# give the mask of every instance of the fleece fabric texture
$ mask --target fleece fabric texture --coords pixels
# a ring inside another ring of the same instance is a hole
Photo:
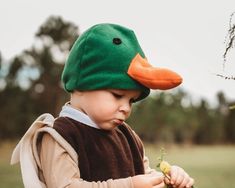
[[[72,146],[79,156],[78,161],[80,173],[82,179],[88,181],[105,181],[109,179],[116,179],[125,178],[136,175],[140,174],[144,174],[143,153],[143,146],[141,142],[134,133],[128,126],[124,124],[117,127],[116,129],[109,131],[98,129],[88,126],[70,118],[65,117],[61,117],[55,120],[53,128]]]
[[[82,91],[104,89],[121,89],[140,90],[142,93],[138,100],[142,99],[149,95],[150,89],[141,84],[127,74],[129,66],[133,58],[139,53],[144,59],[145,55],[141,48],[133,31],[120,25],[112,24],[98,24],[85,31],[75,42],[71,50],[62,75],[62,79],[65,88],[68,92],[72,92],[74,90],[78,90]]]

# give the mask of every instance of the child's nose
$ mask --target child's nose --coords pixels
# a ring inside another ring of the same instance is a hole
[[[123,102],[120,106],[119,110],[124,113],[127,114],[129,114],[131,110],[131,104],[128,102]]]

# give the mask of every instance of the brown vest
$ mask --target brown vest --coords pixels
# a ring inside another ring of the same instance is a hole
[[[119,126],[113,130],[109,131],[98,129],[85,125],[77,121],[70,118],[64,117],[59,117],[54,123],[54,128],[74,149],[78,155],[78,163],[82,180],[90,181],[105,181],[111,178],[113,179],[124,178],[144,173],[143,158],[143,147],[141,141],[136,136],[133,132],[128,125],[123,124]]]

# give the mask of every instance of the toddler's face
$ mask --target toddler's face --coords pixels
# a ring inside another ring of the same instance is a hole
[[[123,123],[129,116],[131,112],[132,104],[140,95],[140,91],[134,90],[127,90],[111,89],[109,90],[100,90],[80,92],[74,92],[72,96],[73,96],[73,100],[71,100],[71,105],[79,109],[89,116],[101,129],[110,130]]]

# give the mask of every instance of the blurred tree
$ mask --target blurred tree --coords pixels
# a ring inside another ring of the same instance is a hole
[[[3,68],[1,67],[3,67],[2,63],[3,65],[2,55],[0,51],[0,81],[2,81],[3,77],[4,77],[3,74]],[[2,88],[1,83],[0,84],[0,91]]]
[[[65,101],[67,96],[62,88],[60,79],[64,63],[71,47],[74,42],[78,36],[78,28],[74,24],[67,22],[63,21],[60,17],[55,17],[51,16],[40,28],[36,35],[38,39],[42,46],[40,47],[35,46],[35,47],[31,49],[24,52],[25,59],[30,59],[34,67],[36,67],[39,72],[39,78],[34,81],[29,89],[31,96],[34,100],[35,107],[38,114],[42,113],[46,111],[52,113],[53,115],[57,115],[62,105]]]
[[[182,143],[185,142],[191,142],[193,135],[194,128],[195,123],[188,118],[192,117],[191,102],[186,93],[179,89],[176,93],[160,92],[155,92],[148,97],[149,98],[135,105],[132,114],[129,119],[128,122],[139,135],[146,141],[153,142],[153,141],[170,142]],[[182,100],[187,100],[188,105]]]
[[[228,113],[228,115],[225,121],[225,132],[226,142],[229,143],[235,143],[235,110],[229,110]]]
[[[72,45],[78,36],[78,27],[72,23],[64,21],[59,17],[51,16],[46,21],[39,29],[36,35],[36,39],[34,44],[30,49],[26,50],[12,60],[9,64],[8,73],[5,77],[6,86],[4,90],[0,91],[0,103],[1,107],[0,120],[0,126],[1,130],[0,134],[0,138],[11,137],[22,135],[35,118],[42,113],[48,112],[57,115],[62,105],[67,99],[68,95],[63,91],[60,77],[65,60]]]
[[[2,68],[2,55],[0,51],[0,71]]]
[[[6,82],[9,88],[16,87],[18,86],[18,83],[17,82],[19,78],[18,76],[19,76],[18,74],[22,67],[23,67],[23,63],[20,58],[21,57],[15,57],[13,60],[9,69],[9,71],[6,77]]]
[[[218,142],[223,143],[225,140],[226,135],[225,134],[225,123],[228,113],[228,103],[225,96],[223,92],[221,91],[222,92],[218,92],[217,95],[218,106],[217,107],[214,111],[214,117],[215,131],[214,129],[215,135],[214,142]]]
[[[209,144],[213,141],[211,140],[213,140],[211,132],[213,131],[214,126],[213,122],[213,118],[212,118],[210,113],[211,113],[208,107],[208,102],[203,99],[202,99],[198,108],[196,112],[197,113],[198,123],[198,127],[195,134],[194,141],[195,143],[200,144],[204,144],[202,143]]]

